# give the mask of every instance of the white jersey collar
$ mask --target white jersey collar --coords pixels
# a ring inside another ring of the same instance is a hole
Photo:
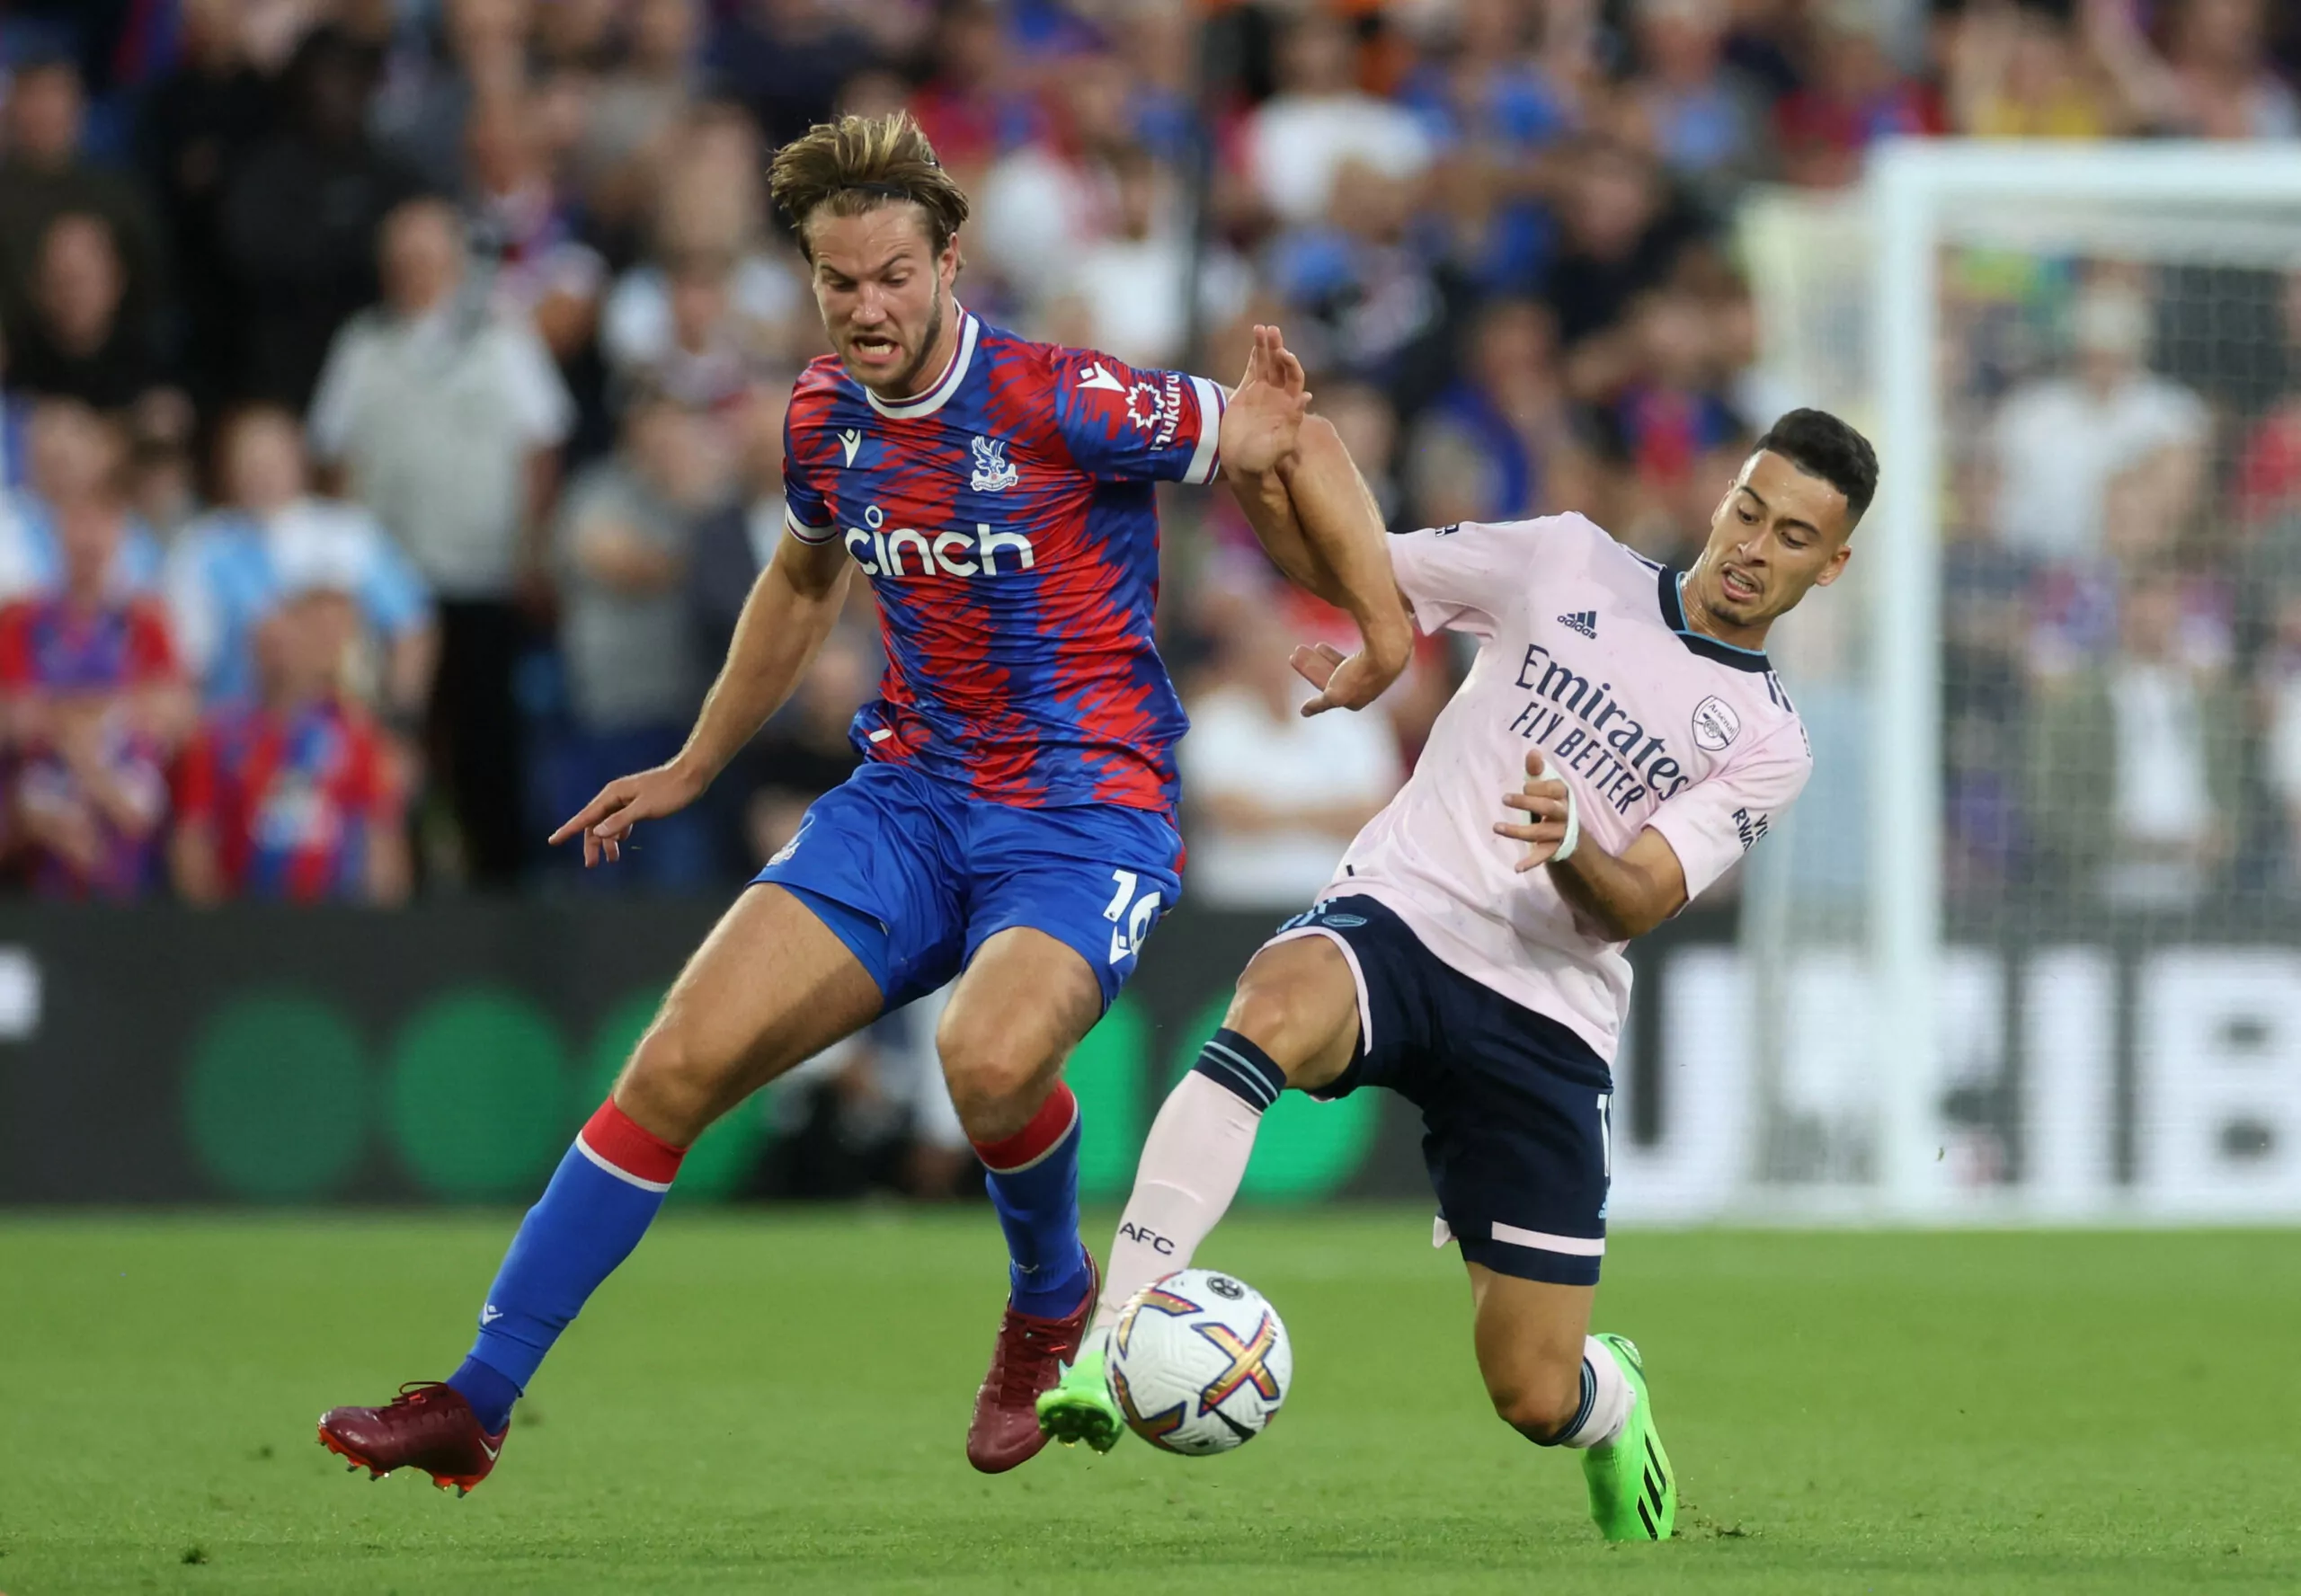
[[[978,340],[980,322],[954,301],[954,307],[961,320],[958,345],[942,377],[926,392],[911,399],[899,402],[884,401],[876,393],[865,386],[865,396],[875,412],[891,419],[915,419],[936,413],[957,391],[968,373]]]

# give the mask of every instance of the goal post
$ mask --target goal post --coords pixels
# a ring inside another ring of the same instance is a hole
[[[1941,762],[1939,506],[1943,469],[1932,377],[1939,338],[1937,224],[1942,200],[1941,155],[1985,154],[1958,147],[1898,142],[1881,151],[1871,178],[1876,241],[1874,361],[1877,425],[1884,448],[1874,532],[1863,552],[1876,566],[1867,590],[1873,643],[1873,694],[1867,750],[1870,776],[1866,840],[1872,908],[1868,944],[1875,1010],[1870,1052],[1879,1108],[1879,1187],[1883,1207],[1904,1214],[1922,1209],[1934,1185],[1923,1148],[1926,1092],[1941,1074],[1935,1025],[1941,922],[1940,812],[1935,795]]]
[[[2270,146],[1905,140],[1881,146],[1854,194],[1759,196],[1744,211],[1741,239],[1764,327],[1761,387],[1771,398],[1841,410],[1878,441],[1881,486],[1839,592],[1784,621],[1775,655],[1816,738],[1816,787],[1750,863],[1740,951],[1754,1122],[1737,1209],[1798,1214],[1851,1212],[1905,1220],[2301,1213],[2301,927],[2268,878],[2259,777],[2249,773],[2243,835],[2210,894],[2168,907],[2092,909],[2090,885],[2051,896],[2009,865],[2003,887],[1954,887],[1946,856],[1951,790],[1944,696],[1977,684],[1948,678],[1944,560],[1953,479],[1987,452],[2005,392],[2053,375],[2059,350],[2022,316],[2066,330],[2073,283],[2097,268],[2131,273],[2163,324],[2208,329],[2176,355],[2215,415],[2204,494],[2226,498],[2234,409],[2220,393],[2255,381],[2260,350],[2216,344],[2283,272],[2301,270],[2301,159]],[[2046,286],[1996,331],[2028,351],[1998,389],[1960,378],[1986,317],[1944,313],[1951,282],[1991,271]],[[2244,1060],[2195,1112],[2173,1103],[2175,1015],[2204,1016]],[[2024,747],[2037,744],[2035,705],[2009,723],[1999,800],[2018,812]],[[1983,1102],[1996,1128],[1964,1142],[1944,1103]],[[2249,724],[2236,765],[2255,771],[2261,732]]]

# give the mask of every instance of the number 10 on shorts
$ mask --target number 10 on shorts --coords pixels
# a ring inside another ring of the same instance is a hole
[[[1138,892],[1141,882],[1136,872],[1115,868],[1111,873],[1115,890],[1103,917],[1111,926],[1108,962],[1115,965],[1137,954],[1159,911],[1161,900],[1158,890]]]

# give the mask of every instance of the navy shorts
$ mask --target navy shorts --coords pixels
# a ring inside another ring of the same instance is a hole
[[[1341,948],[1358,982],[1362,1038],[1349,1067],[1320,1096],[1340,1096],[1365,1086],[1388,1087],[1417,1105],[1425,1120],[1424,1155],[1445,1229],[1451,1231],[1466,1260],[1520,1279],[1590,1286],[1599,1280],[1610,1174],[1611,1070],[1588,1043],[1561,1024],[1513,1002],[1436,958],[1391,910],[1369,897],[1352,895],[1326,900],[1284,926],[1275,940],[1322,935]]]
[[[867,763],[810,807],[795,837],[754,879],[781,885],[805,901],[863,962],[890,1010],[946,985],[991,936],[1016,926],[1035,928],[1077,950],[1096,972],[1106,1008],[1134,968],[1141,945],[1180,891],[1181,839],[1168,816],[1115,805],[1025,808],[980,800],[949,782],[894,763]]]

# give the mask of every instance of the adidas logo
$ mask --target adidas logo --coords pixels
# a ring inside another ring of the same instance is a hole
[[[1595,611],[1587,610],[1562,615],[1557,617],[1559,623],[1594,641],[1595,636]]]

